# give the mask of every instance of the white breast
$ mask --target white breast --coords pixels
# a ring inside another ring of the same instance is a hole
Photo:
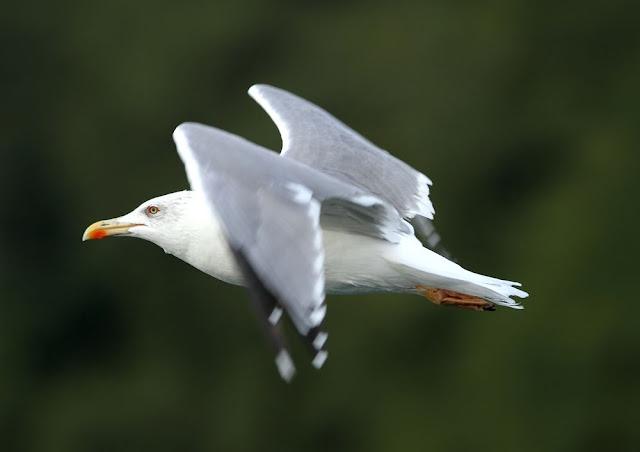
[[[184,232],[189,235],[187,249],[180,253],[176,253],[176,256],[191,265],[209,275],[231,284],[242,285],[243,279],[227,242],[221,225],[217,218],[208,215],[204,216],[205,209],[201,209],[193,214],[189,220],[185,222],[191,230]]]

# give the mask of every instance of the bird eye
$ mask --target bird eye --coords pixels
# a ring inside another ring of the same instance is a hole
[[[153,205],[151,205],[147,207],[146,210],[147,215],[156,215],[159,211],[160,210],[157,206]]]

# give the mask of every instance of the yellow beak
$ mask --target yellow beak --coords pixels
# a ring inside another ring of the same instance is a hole
[[[109,220],[104,220],[93,223],[86,229],[82,237],[82,241],[100,239],[111,236],[124,235],[128,234],[131,227],[142,226],[141,224],[129,223],[125,223],[121,222],[116,219],[111,219]]]

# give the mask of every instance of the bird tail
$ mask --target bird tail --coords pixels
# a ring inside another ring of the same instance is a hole
[[[517,282],[500,279],[483,275],[469,271],[444,257],[422,246],[417,240],[413,239],[401,245],[392,264],[408,277],[418,293],[425,293],[421,288],[427,288],[440,289],[460,295],[475,297],[500,305],[516,309],[523,309],[522,305],[512,297],[526,298],[528,293],[518,288],[522,285]]]

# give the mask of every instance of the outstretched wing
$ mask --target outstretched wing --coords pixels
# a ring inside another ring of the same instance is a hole
[[[287,91],[267,85],[253,85],[248,92],[269,115],[279,129],[283,142],[282,155],[304,163],[336,178],[365,190],[383,199],[393,205],[404,218],[412,218],[417,215],[432,219],[434,211],[429,195],[430,180],[424,175],[375,145],[319,107]]]
[[[282,159],[278,155],[239,137],[215,128],[186,122],[175,129],[174,138],[193,190],[204,196],[212,214],[222,222],[226,236],[254,296],[261,299],[262,313],[271,315],[281,305],[291,318],[299,333],[308,340],[315,352],[314,365],[319,368],[326,357],[324,346],[327,334],[320,330],[326,309],[324,302],[324,274],[322,236],[320,227],[321,201],[327,201],[327,207],[322,214],[334,219],[332,227],[356,230],[361,233],[392,241],[409,232],[410,228],[392,207],[363,191],[332,178],[293,160]],[[284,349],[281,341],[274,340],[280,358]],[[286,379],[288,365],[282,368],[278,362],[282,374]],[[341,219],[337,209],[346,209],[347,214]]]

